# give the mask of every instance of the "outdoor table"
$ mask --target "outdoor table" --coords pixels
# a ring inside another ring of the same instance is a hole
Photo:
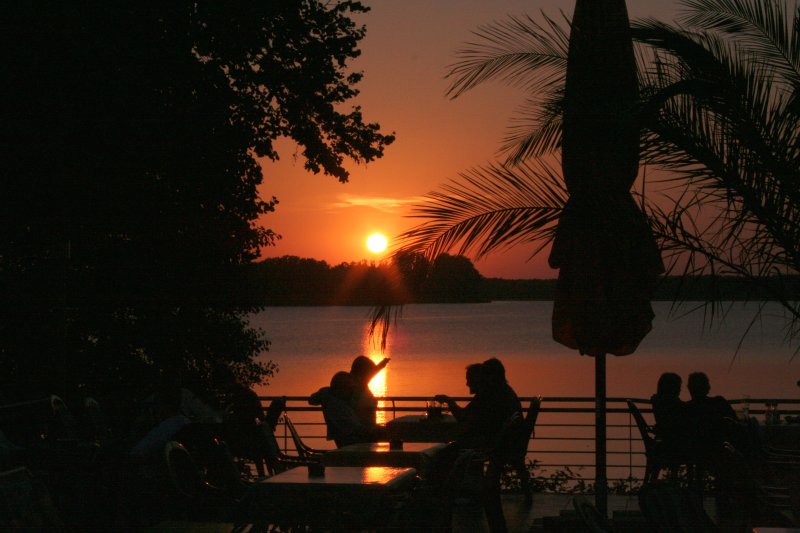
[[[463,426],[456,421],[455,416],[444,414],[430,419],[427,415],[407,415],[398,417],[386,423],[386,429],[390,439],[399,439],[405,442],[450,442],[456,439],[463,430]]]
[[[424,477],[432,466],[434,459],[438,453],[445,449],[446,444],[439,442],[402,442],[402,449],[392,449],[389,442],[378,442],[376,443],[358,443],[327,451],[322,457],[322,463],[327,466],[374,466],[413,467]]]
[[[416,470],[412,468],[378,467],[346,467],[333,466],[325,467],[323,476],[311,476],[307,467],[300,467],[288,470],[255,483],[245,499],[244,517],[248,522],[277,525],[290,528],[304,526],[361,530],[387,525],[398,500],[410,489],[416,475]]]

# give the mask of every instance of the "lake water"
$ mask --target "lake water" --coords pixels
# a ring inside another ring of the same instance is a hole
[[[378,395],[403,396],[430,396],[439,393],[465,397],[464,366],[495,356],[504,362],[510,384],[522,396],[594,396],[594,361],[554,342],[550,334],[551,302],[525,302],[474,304],[423,304],[406,306],[397,325],[392,328],[385,354],[368,338],[369,307],[271,307],[253,316],[251,323],[264,329],[272,343],[270,351],[262,356],[279,364],[279,373],[265,386],[256,389],[260,395],[308,395],[327,383],[337,370],[347,370],[354,356],[366,353],[377,360],[387,355],[392,361],[373,383],[373,389]],[[634,354],[624,357],[609,357],[607,364],[607,396],[650,398],[660,373],[673,370],[685,378],[692,371],[705,371],[710,377],[713,392],[731,399],[745,397],[799,398],[800,392],[796,384],[800,376],[800,356],[792,359],[793,347],[784,343],[784,322],[780,306],[771,304],[743,341],[742,337],[752,320],[758,304],[732,304],[725,317],[709,325],[702,310],[686,314],[692,303],[671,314],[670,302],[654,302],[656,316],[653,329]]]

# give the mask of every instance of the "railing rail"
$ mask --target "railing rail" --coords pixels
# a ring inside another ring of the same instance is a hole
[[[536,461],[535,475],[546,478],[557,473],[563,478],[594,483],[594,443],[595,439],[594,418],[594,397],[544,397],[542,401],[534,438],[529,442],[528,459]],[[610,484],[641,480],[644,472],[645,460],[643,445],[635,422],[628,411],[625,398],[613,397],[607,399],[607,457],[608,479]],[[302,437],[311,447],[323,449],[332,448],[333,444],[325,439],[325,426],[320,407],[308,405],[308,396],[287,396],[287,411]],[[425,405],[433,399],[426,396],[392,396],[379,398],[379,420],[385,422],[404,414],[424,412]],[[800,399],[750,398],[738,398],[729,401],[736,411],[743,411],[746,405],[750,416],[763,417],[767,410],[767,405],[777,403],[781,415],[800,416]],[[294,451],[292,439],[285,427],[280,426],[275,430],[281,444],[289,454]],[[638,405],[648,421],[653,422],[649,399],[629,398]],[[469,401],[470,397],[457,397],[456,401],[463,405]],[[266,404],[278,397],[265,396],[260,399]],[[533,398],[521,397],[524,406]]]

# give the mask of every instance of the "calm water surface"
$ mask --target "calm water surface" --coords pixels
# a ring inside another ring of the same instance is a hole
[[[554,342],[550,335],[551,302],[495,302],[486,304],[422,304],[405,306],[402,318],[391,331],[385,354],[368,338],[369,307],[273,307],[253,316],[251,323],[264,329],[273,345],[262,357],[278,363],[280,370],[268,385],[256,390],[263,395],[307,395],[328,383],[335,371],[348,370],[351,360],[358,354],[391,358],[391,363],[371,384],[378,395],[413,396],[438,394],[467,395],[464,379],[464,366],[494,356],[505,362],[509,382],[520,395],[569,396],[593,396],[594,387],[594,361]],[[800,398],[796,383],[800,376],[800,356],[792,360],[793,348],[785,344],[780,306],[771,305],[746,338],[741,339],[756,312],[755,304],[733,304],[725,317],[710,326],[701,311],[687,314],[688,304],[675,314],[669,302],[654,302],[656,317],[653,329],[633,356],[609,357],[607,365],[608,396],[649,397],[661,372],[674,371],[685,377],[691,371],[705,371],[711,379],[712,391],[730,398],[753,397]]]

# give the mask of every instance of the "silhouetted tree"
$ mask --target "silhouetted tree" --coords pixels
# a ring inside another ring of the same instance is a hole
[[[243,270],[276,235],[258,224],[259,218],[275,209],[275,199],[261,199],[258,189],[262,179],[257,157],[279,158],[273,142],[282,135],[296,140],[307,169],[348,181],[343,158],[366,162],[379,158],[393,138],[381,133],[377,124],[364,122],[360,108],[345,109],[362,74],[347,72],[347,62],[360,54],[357,46],[365,31],[348,17],[368,10],[357,1],[305,2],[104,2],[82,5],[21,3],[4,11],[4,44],[2,51],[3,178],[0,193],[0,355],[4,364],[2,392],[10,398],[51,393],[65,394],[84,383],[96,394],[121,397],[140,393],[164,366],[190,377],[203,377],[219,361],[230,365],[249,384],[269,378],[273,365],[255,359],[268,345],[263,333],[249,328],[246,317],[255,307],[235,303]]]
[[[393,261],[397,270],[403,286],[411,300],[419,300],[423,294],[425,281],[431,270],[431,263],[422,253],[416,252],[401,252],[393,256]]]
[[[429,274],[424,283],[423,297],[425,301],[448,302],[482,301],[486,298],[483,293],[482,277],[469,259],[463,256],[454,256],[447,254],[441,254],[433,261]]]

